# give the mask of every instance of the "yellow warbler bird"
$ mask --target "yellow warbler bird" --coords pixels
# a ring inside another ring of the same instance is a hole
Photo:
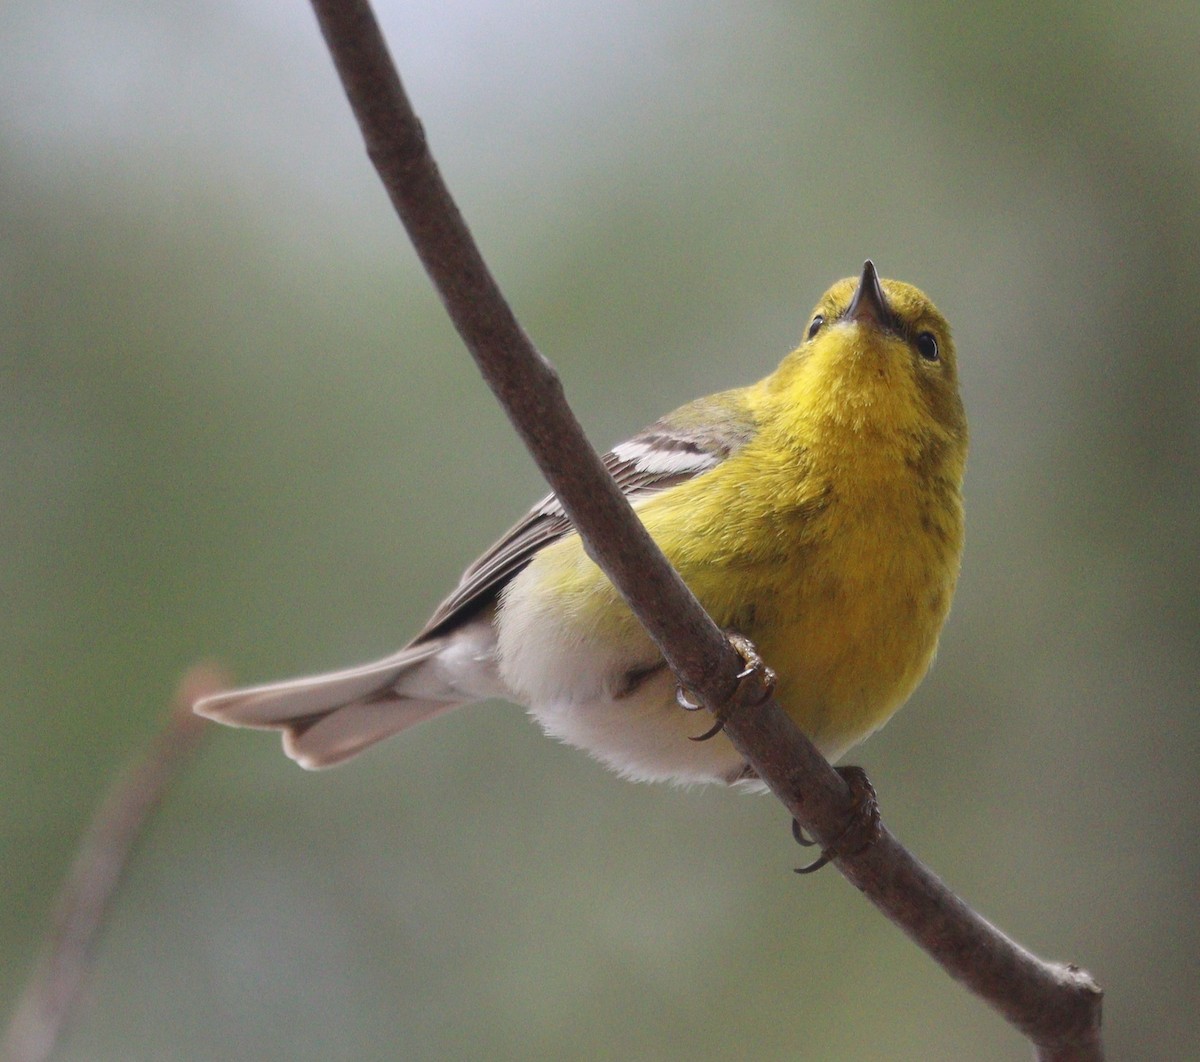
[[[931,663],[956,583],[963,539],[962,483],[968,434],[948,324],[929,299],[913,286],[879,278],[868,260],[860,276],[836,283],[818,302],[801,345],[761,382],[686,404],[609,453],[605,461],[652,535],[719,626],[748,636],[777,674],[776,700],[831,761],[881,726],[910,695]],[[657,650],[602,572],[590,560],[553,496],[536,507],[471,567],[414,640],[392,657],[349,670],[222,694],[198,702],[198,713],[233,725],[282,729],[286,752],[306,768],[332,766],[384,738],[460,705],[498,696],[524,705],[547,733],[581,749],[631,779],[759,784],[724,734],[696,743],[697,721],[676,704],[676,684]]]

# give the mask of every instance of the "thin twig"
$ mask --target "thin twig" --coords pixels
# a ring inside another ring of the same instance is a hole
[[[484,376],[582,537],[588,552],[613,582],[656,643],[682,684],[711,708],[722,711],[734,692],[740,659],[668,563],[601,464],[565,400],[560,379],[524,333],[492,277],[438,171],[367,0],[311,0],[375,168],[451,318]],[[1045,963],[1008,939],[958,899],[885,830],[880,840],[858,855],[837,860],[840,871],[961,983],[980,995],[1030,1038],[1044,1062],[1101,1059],[1100,990],[1088,975],[1073,967]],[[852,812],[852,797],[842,780],[773,701],[755,707],[741,706],[725,726],[726,734],[802,826],[824,845],[834,842]]]
[[[168,717],[148,749],[133,759],[113,784],[80,843],[75,858],[57,898],[50,929],[34,971],[18,1003],[0,1049],[2,1062],[40,1062],[50,1056],[76,1007],[94,952],[95,943],[134,845],[168,787],[198,743],[208,724],[190,710],[196,699],[230,687],[226,676],[212,665],[196,665],[183,676],[174,695]]]

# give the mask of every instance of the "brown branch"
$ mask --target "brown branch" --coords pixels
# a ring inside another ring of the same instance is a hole
[[[722,715],[734,693],[740,658],[667,562],[601,464],[565,400],[560,379],[524,333],[492,277],[438,171],[367,0],[311,0],[375,168],[451,318],[482,373],[579,532],[591,556],[613,582],[657,644],[682,684]],[[1101,1059],[1100,990],[1088,975],[1075,968],[1046,963],[1017,945],[968,908],[885,830],[880,840],[859,854],[837,860],[840,871],[955,978],[982,997],[1029,1037],[1045,1062]],[[724,731],[798,822],[825,846],[835,841],[853,811],[848,787],[775,703],[769,702],[756,706],[739,705]]]
[[[198,665],[189,670],[178,684],[167,719],[149,747],[130,762],[96,812],[61,889],[41,956],[17,1005],[0,1049],[2,1062],[40,1062],[50,1056],[74,1009],[93,957],[95,943],[134,845],[166,790],[196,746],[208,724],[190,710],[196,699],[230,687],[226,677],[213,665]]]

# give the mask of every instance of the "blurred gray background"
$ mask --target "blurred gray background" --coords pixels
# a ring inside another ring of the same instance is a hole
[[[891,828],[984,914],[1043,956],[1081,962],[1103,982],[1112,1058],[1200,1058],[1198,900],[1200,287],[1200,10],[1194,3],[870,4],[452,2],[381,3],[381,20],[444,170],[523,323],[559,369],[582,421],[603,448],[692,396],[759,378],[798,340],[818,294],[866,258],[928,291],[955,326],[973,435],[964,575],[935,669],[906,710],[853,757],[873,774]],[[544,489],[457,342],[372,174],[305,3],[18,0],[0,7],[0,576],[6,621],[0,629],[0,1006],[10,1008],[29,969],[73,846],[118,765],[153,732],[180,671],[213,656],[251,682],[364,661],[401,645],[474,557]],[[62,1059],[1027,1059],[1021,1038],[948,980],[832,871],[801,881],[784,811],[770,798],[630,785],[541,736],[516,708],[495,704],[432,722],[330,774],[302,773],[265,734],[214,732],[153,823],[102,939],[89,1001],[61,1051]]]

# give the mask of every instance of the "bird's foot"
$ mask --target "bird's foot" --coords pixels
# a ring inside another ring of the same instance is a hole
[[[733,692],[724,704],[714,711],[716,720],[711,728],[703,734],[689,739],[698,742],[709,740],[722,731],[728,719],[741,707],[761,704],[773,695],[777,682],[775,673],[762,659],[753,643],[746,637],[738,632],[726,631],[728,640],[743,662],[743,667],[736,676],[737,684]],[[676,701],[684,710],[693,711],[703,707],[698,697],[680,684],[676,691]]]
[[[876,841],[879,837],[882,829],[880,812],[875,790],[864,770],[856,766],[845,766],[835,768],[851,791],[853,802],[849,819],[841,832],[833,842],[822,850],[820,856],[810,864],[796,869],[797,874],[807,874],[815,872],[834,859],[860,853]],[[807,847],[814,846],[817,842],[807,837],[798,823],[793,819],[792,826],[793,836],[798,843]]]

